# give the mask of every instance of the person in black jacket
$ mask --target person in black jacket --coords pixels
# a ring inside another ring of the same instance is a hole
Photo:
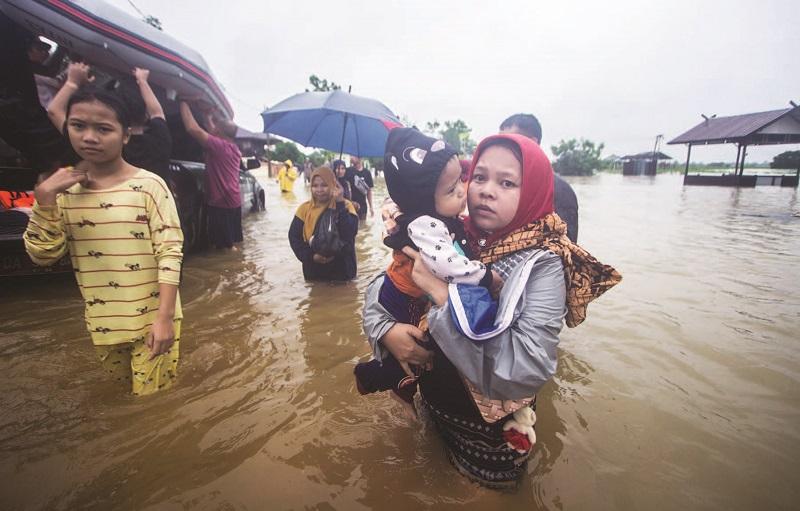
[[[330,168],[321,166],[311,173],[311,185],[312,199],[301,204],[298,208],[291,224],[288,234],[290,245],[297,259],[301,261],[305,280],[345,281],[353,279],[357,272],[355,248],[355,238],[358,227],[358,217],[352,203],[344,198],[342,190]],[[310,244],[314,235],[317,222],[328,209],[335,210],[339,238],[344,243],[338,254],[331,257],[327,257],[313,251]]]
[[[578,235],[578,203],[576,195],[570,184],[554,172],[554,205],[556,214],[567,224],[568,229],[567,236],[573,243],[577,243]],[[531,114],[515,114],[504,120],[500,126],[500,133],[516,133],[525,136],[540,145],[542,137],[542,128],[537,118]]]
[[[148,82],[149,70],[135,67],[132,71],[136,86],[121,81],[117,91],[131,113],[132,122],[130,139],[123,149],[123,155],[126,161],[137,167],[141,167],[158,175],[172,188],[169,166],[172,149],[172,140],[163,109]],[[70,97],[80,88],[94,80],[91,74],[91,68],[85,63],[76,62],[69,65],[67,71],[67,79],[48,107],[47,112],[53,125],[59,130],[63,130],[66,113],[66,107]]]

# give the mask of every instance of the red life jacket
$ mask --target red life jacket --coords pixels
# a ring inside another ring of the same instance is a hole
[[[35,198],[33,194],[28,192],[8,191],[0,190],[0,204],[4,209],[8,209],[20,207],[24,207],[29,208],[33,206]]]

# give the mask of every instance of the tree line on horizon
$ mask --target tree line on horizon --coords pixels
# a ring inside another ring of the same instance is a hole
[[[587,176],[603,170],[611,170],[613,166],[611,162],[602,159],[602,152],[605,147],[604,143],[599,143],[583,138],[569,138],[549,147],[556,159],[552,163],[554,171],[561,175],[572,175]],[[471,156],[477,146],[476,142],[471,136],[472,128],[462,119],[440,121],[436,119],[425,123],[421,128],[407,118],[402,117],[403,124],[417,127],[423,132],[431,136],[442,138],[462,154]],[[315,167],[331,161],[339,156],[330,151],[318,149],[307,155],[302,152],[293,141],[275,143],[271,158],[280,161],[291,160],[297,164],[304,164],[307,158]],[[777,169],[800,169],[800,151],[787,151],[776,156],[768,166]],[[319,91],[324,92],[342,89],[341,85],[313,74],[308,78],[311,89],[306,91]],[[726,162],[712,162],[707,164],[693,163],[689,166],[694,169],[709,168],[732,168],[734,164]],[[383,158],[366,158],[371,167],[383,169]],[[757,167],[767,165],[754,163],[750,165]]]

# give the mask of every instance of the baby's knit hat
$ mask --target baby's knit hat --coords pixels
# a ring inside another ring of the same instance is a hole
[[[434,193],[439,176],[450,159],[459,152],[442,140],[426,136],[414,128],[395,128],[388,135],[384,160],[384,174],[389,195],[405,215],[414,218],[420,215],[435,215]]]

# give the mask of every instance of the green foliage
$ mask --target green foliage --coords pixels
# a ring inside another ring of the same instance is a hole
[[[284,161],[288,159],[293,161],[295,165],[299,165],[305,162],[306,157],[293,142],[285,141],[287,142],[277,142],[271,152],[270,156],[271,160]]]
[[[557,159],[553,165],[554,171],[562,175],[592,175],[594,171],[601,167],[600,155],[604,146],[603,142],[597,145],[593,142],[582,138],[580,140],[572,139],[566,141],[562,140],[558,144],[550,147]]]
[[[313,152],[307,156],[307,159],[311,161],[312,165],[316,168],[328,162],[332,162],[339,156],[331,151],[321,150],[318,149]]]
[[[426,127],[424,131],[430,135],[440,137],[452,146],[462,154],[468,155],[473,153],[477,143],[470,137],[472,129],[461,119],[453,121],[445,121],[443,125],[437,120],[426,123]]]
[[[786,151],[775,156],[770,164],[770,167],[776,169],[795,169],[800,168],[800,151]]]
[[[309,78],[309,82],[313,88],[312,91],[321,91],[325,92],[329,91],[340,90],[341,86],[332,81],[329,83],[327,79],[322,79],[313,73]],[[306,89],[306,92],[309,92],[309,89]]]

